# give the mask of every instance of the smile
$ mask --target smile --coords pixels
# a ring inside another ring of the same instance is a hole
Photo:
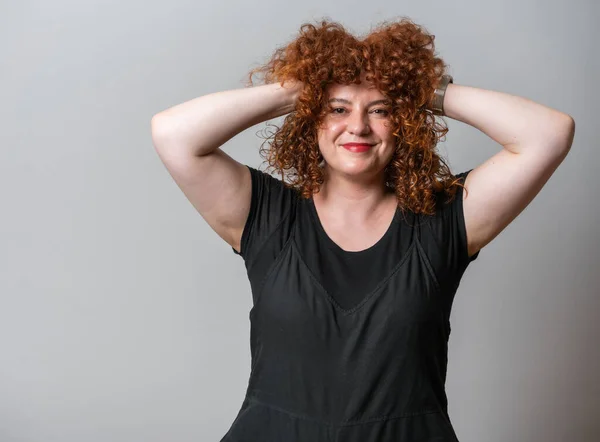
[[[352,152],[357,152],[357,153],[361,152],[365,152],[369,150],[374,146],[370,144],[368,144],[349,143],[347,144],[341,145],[346,149]]]

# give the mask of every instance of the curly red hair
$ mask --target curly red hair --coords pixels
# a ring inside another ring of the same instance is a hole
[[[305,84],[297,100],[295,109],[285,117],[283,125],[270,135],[260,147],[260,156],[268,162],[268,168],[278,171],[285,185],[297,189],[303,198],[310,198],[324,181],[323,169],[319,166],[323,159],[318,147],[317,130],[328,110],[325,90],[329,84],[360,84],[362,73],[391,103],[389,118],[396,141],[395,151],[385,170],[386,185],[394,190],[401,209],[432,216],[436,210],[436,196],[445,192],[448,202],[453,199],[458,186],[463,186],[450,171],[445,161],[435,151],[438,141],[443,139],[448,131],[445,124],[438,122],[429,108],[435,88],[447,67],[443,60],[434,55],[434,37],[406,17],[397,22],[383,22],[362,39],[354,37],[339,23],[323,20],[316,26],[307,22],[301,25],[299,36],[286,46],[278,48],[267,63],[250,71],[248,86],[253,86],[253,74],[264,73],[264,84],[299,80]]]

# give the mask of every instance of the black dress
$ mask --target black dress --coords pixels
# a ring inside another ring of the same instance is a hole
[[[241,255],[245,262],[253,298],[253,306],[250,311],[251,371],[245,397],[237,417],[220,442],[458,442],[448,414],[445,387],[450,314],[453,298],[465,269],[480,253],[468,258],[461,187],[452,203],[439,205],[435,216],[418,216],[411,212],[404,214],[398,209],[388,230],[378,242],[367,250],[346,252],[329,238],[321,225],[312,199],[302,199],[295,190],[285,188],[279,179],[249,166],[252,176],[252,203],[241,241]],[[471,170],[457,175],[464,178]]]

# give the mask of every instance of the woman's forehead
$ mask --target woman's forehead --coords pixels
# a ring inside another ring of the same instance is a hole
[[[328,86],[327,91],[327,96],[329,100],[336,98],[352,102],[357,101],[369,101],[386,98],[374,85],[370,83],[363,82],[357,86],[356,84],[346,85],[335,83]]]

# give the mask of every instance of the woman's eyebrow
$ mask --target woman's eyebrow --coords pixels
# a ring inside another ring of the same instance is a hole
[[[382,104],[389,105],[391,101],[384,99],[380,99],[382,100],[376,100],[369,103],[368,103],[367,107],[369,107],[376,104]],[[340,102],[342,103],[351,105],[352,103],[351,101],[341,98],[331,98],[330,100],[329,98],[329,103],[336,102]]]

